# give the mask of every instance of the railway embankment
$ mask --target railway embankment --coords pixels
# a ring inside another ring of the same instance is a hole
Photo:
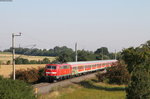
[[[91,74],[84,75],[77,77],[75,77],[73,78],[60,81],[59,82],[49,83],[46,82],[33,85],[34,89],[35,89],[37,94],[41,94],[50,93],[48,92],[53,91],[53,89],[60,87],[65,87],[75,83],[79,83],[79,82],[93,78],[94,78],[96,73],[89,73]]]

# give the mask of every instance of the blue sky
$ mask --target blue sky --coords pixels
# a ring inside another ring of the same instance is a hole
[[[22,32],[23,35],[20,37],[16,37],[16,46],[27,47],[25,46],[32,47],[31,45],[36,44],[36,48],[47,49],[52,48],[55,46],[62,46],[64,45],[69,47],[74,48],[75,42],[78,42],[79,49],[94,50],[103,46],[107,47],[112,51],[116,50],[119,51],[123,48],[127,48],[131,46],[137,46],[145,42],[150,39],[150,12],[149,14],[150,8],[150,0],[13,0],[13,2],[0,2],[0,50],[2,50],[11,47],[11,33],[17,33]]]

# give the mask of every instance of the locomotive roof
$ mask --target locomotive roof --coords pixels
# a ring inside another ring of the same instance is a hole
[[[95,63],[99,63],[112,62],[116,62],[118,60],[100,60],[96,61],[85,61],[73,62],[67,62],[67,64],[75,65],[82,64]]]

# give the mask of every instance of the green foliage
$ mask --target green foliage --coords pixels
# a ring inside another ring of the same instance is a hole
[[[57,46],[52,49],[46,50],[48,49],[42,49],[44,50],[35,48],[34,49],[24,48],[15,48],[15,53],[20,54],[28,55],[37,56],[58,56],[61,52],[65,51],[69,52],[70,51],[74,52],[73,51],[71,48],[67,48],[66,46],[59,47]],[[12,48],[4,50],[4,52],[12,52]]]
[[[55,48],[54,46],[54,50],[53,48],[55,56],[58,56],[64,52],[73,53],[73,50],[72,49],[65,46],[60,47],[56,46]]]
[[[150,64],[143,63],[138,65],[137,65],[135,69],[134,69],[132,73],[131,82],[126,90],[127,94],[127,99],[150,99]]]
[[[27,59],[21,58],[19,57],[15,59],[15,63],[18,64],[29,64],[29,60]]]
[[[96,60],[104,60],[102,59],[106,60],[111,58],[110,57],[106,55],[99,54],[95,54],[96,56]],[[113,58],[112,57],[112,59],[113,59]]]
[[[95,51],[95,54],[98,54],[109,55],[109,52],[107,47],[102,47],[98,49]]]
[[[109,79],[109,83],[112,83],[115,84],[113,83],[118,84],[128,84],[130,80],[130,75],[127,69],[126,70],[126,66],[120,64],[116,66],[113,66],[107,69],[107,78]]]
[[[47,58],[44,58],[42,62],[45,64],[49,64],[50,62],[51,61]]]
[[[6,64],[9,65],[11,64],[11,61],[9,59]]]
[[[56,60],[62,63],[64,62],[68,62],[75,61],[75,52],[68,51],[64,51],[59,54],[57,59]],[[89,51],[81,50],[76,51],[78,52],[78,61],[87,61],[96,60],[96,56],[93,52]]]
[[[31,86],[26,83],[22,81],[7,79],[0,76],[0,99],[35,99],[35,98],[34,94],[33,89]]]
[[[22,81],[29,83],[34,83],[43,81],[44,77],[44,68],[39,68],[37,69],[33,68],[29,68],[26,70],[24,69],[16,70],[16,79],[20,80],[24,80]],[[11,79],[13,76],[13,74],[11,74]]]
[[[38,49],[34,48],[36,49],[21,48],[17,48],[15,49],[17,54],[33,55],[34,56],[58,56],[57,61],[62,62],[75,61],[75,53],[72,49],[65,46],[60,47],[58,46],[57,46],[52,49],[48,49],[50,50],[45,49],[41,50],[42,49]],[[114,53],[109,53],[108,48],[106,47],[102,47],[98,49],[95,52],[91,51],[87,51],[83,49],[84,50],[80,50],[76,51],[78,52],[78,61],[87,61],[98,60],[102,60],[102,55],[103,57],[103,59],[114,59]],[[34,61],[29,61],[25,59],[19,59],[21,58],[17,59],[16,58],[16,63],[20,64],[33,63],[40,63],[40,64],[44,62],[40,61],[36,62]],[[9,49],[5,50],[3,51],[5,52],[12,52],[12,48]]]
[[[93,52],[89,51],[82,50],[78,50],[78,61],[85,61],[96,60],[96,57]]]
[[[131,76],[131,81],[126,90],[127,94],[127,98],[130,99],[150,99],[150,41],[145,42],[147,43],[141,45],[141,46],[135,48],[131,47],[127,49],[124,49],[122,53],[120,54],[122,54],[122,58],[125,62],[127,65],[128,71],[130,72]]]
[[[109,68],[108,68],[106,73],[97,73],[96,76],[97,77],[99,81],[104,82],[106,80],[108,80],[108,83],[115,84],[128,84],[130,80],[130,76],[129,73],[124,65],[118,64],[113,66]]]
[[[150,56],[150,48],[148,44],[150,44],[148,42],[150,41],[146,42],[148,43],[143,44],[139,47],[133,48],[134,47],[127,48],[129,49],[124,49],[121,54],[122,55],[122,59],[124,60],[127,65],[127,67],[130,74],[136,67],[138,65],[144,62],[146,61],[144,60],[147,60]]]
[[[18,58],[15,59],[15,63],[18,64],[49,64],[50,62],[51,61],[47,58],[42,59],[44,60],[38,60],[40,61],[33,60],[29,61],[28,59],[18,57]]]
[[[34,60],[32,60],[31,59],[30,64],[37,64],[38,63],[39,65],[38,61]]]
[[[73,57],[71,56],[73,56],[73,52],[69,52],[63,51],[65,52],[62,52],[59,54],[57,59],[56,60],[62,63],[69,62],[73,61]]]

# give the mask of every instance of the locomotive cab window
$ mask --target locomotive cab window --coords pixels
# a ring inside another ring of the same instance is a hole
[[[47,69],[56,69],[56,66],[47,66]]]

